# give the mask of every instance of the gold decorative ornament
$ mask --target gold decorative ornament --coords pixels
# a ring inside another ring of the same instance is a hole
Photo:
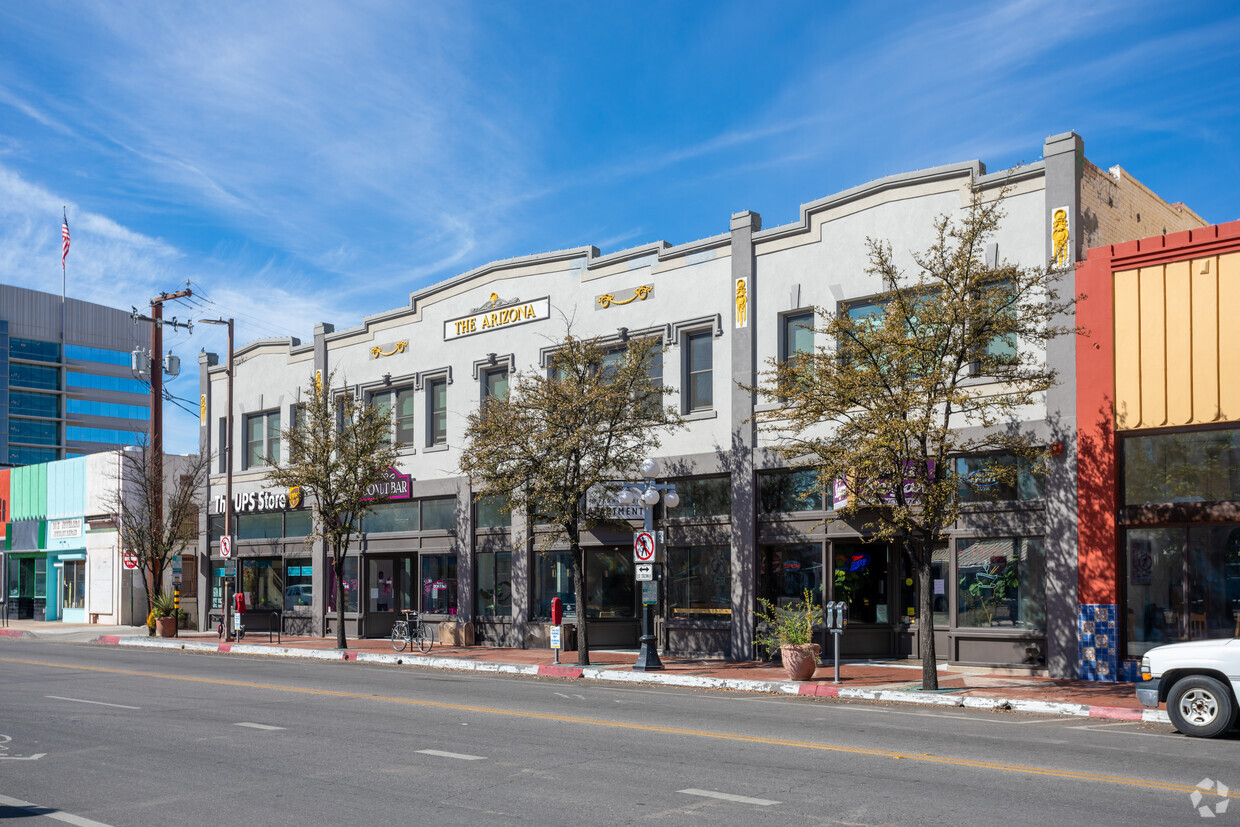
[[[295,509],[299,507],[301,503],[301,491],[299,486],[293,486],[288,489],[288,503],[290,509]]]
[[[315,387],[317,392],[322,392],[322,370],[315,370],[314,381]]]
[[[616,299],[614,294],[605,294],[598,297],[597,300],[601,307],[605,309],[612,305],[623,306],[631,303],[636,300],[645,301],[653,290],[653,285],[642,285],[633,289],[633,295],[626,299],[622,300]]]
[[[739,328],[746,326],[747,316],[747,297],[746,280],[743,278],[736,280],[736,292],[735,296],[736,312],[736,326]]]
[[[383,351],[380,346],[374,346],[369,350],[373,358],[377,359],[384,356],[389,356],[404,352],[408,346],[408,341],[404,340],[396,343],[391,351]]]
[[[1070,235],[1067,210],[1061,207],[1054,210],[1052,222],[1053,259],[1057,267],[1066,267],[1068,263],[1068,243]]]
[[[207,421],[207,408],[206,395],[202,394],[200,397],[200,420],[204,425]]]

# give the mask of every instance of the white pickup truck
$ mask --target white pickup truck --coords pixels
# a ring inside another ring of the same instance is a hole
[[[1236,725],[1240,698],[1240,638],[1179,642],[1156,647],[1145,654],[1141,662],[1142,681],[1136,685],[1136,696],[1144,706],[1157,708],[1160,702],[1166,702],[1168,714],[1174,727],[1185,735],[1199,737],[1215,737],[1228,731]]]

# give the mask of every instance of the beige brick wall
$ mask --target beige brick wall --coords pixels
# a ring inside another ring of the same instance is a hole
[[[1169,204],[1119,166],[1104,171],[1085,159],[1081,183],[1082,229],[1084,249],[1206,226],[1207,222],[1183,204]]]

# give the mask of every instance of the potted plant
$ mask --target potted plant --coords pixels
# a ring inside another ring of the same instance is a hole
[[[824,623],[823,606],[815,603],[808,589],[803,592],[802,598],[784,605],[776,605],[764,598],[758,599],[761,607],[754,615],[764,625],[758,628],[755,636],[756,642],[772,654],[779,650],[781,662],[790,680],[809,680],[815,672],[820,648],[812,639],[814,628]]]
[[[151,610],[148,620],[148,624],[159,637],[172,637],[176,635],[177,623],[175,602],[173,596],[166,592],[160,592],[153,597],[151,603]]]

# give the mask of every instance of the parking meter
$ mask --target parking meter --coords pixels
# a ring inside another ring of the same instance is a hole
[[[563,618],[563,603],[560,597],[554,597],[551,602],[551,613],[552,625],[561,625]]]
[[[840,649],[841,637],[847,624],[847,603],[843,601],[829,601],[825,607],[825,621],[834,638],[833,644],[834,662],[834,672],[833,683],[840,684]]]

